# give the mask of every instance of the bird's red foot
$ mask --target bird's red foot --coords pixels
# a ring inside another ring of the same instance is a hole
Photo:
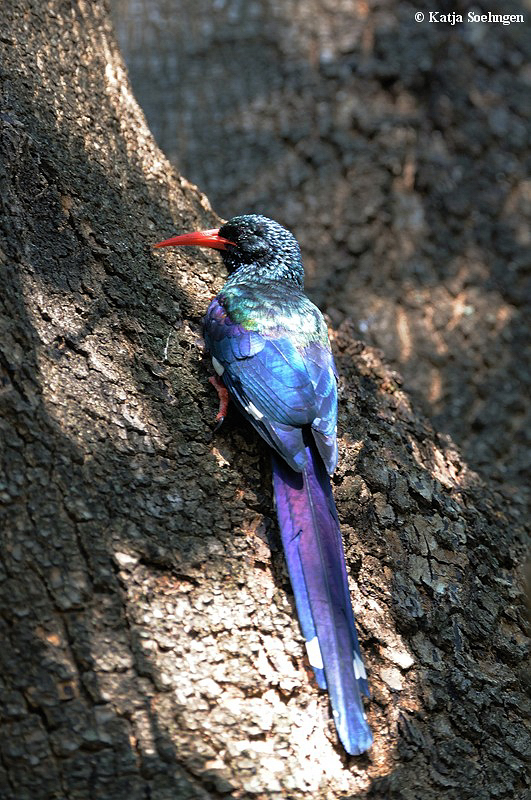
[[[209,382],[214,386],[218,394],[219,402],[219,410],[216,419],[216,424],[214,430],[218,430],[222,424],[227,413],[229,402],[229,393],[220,377],[215,375],[209,378]]]

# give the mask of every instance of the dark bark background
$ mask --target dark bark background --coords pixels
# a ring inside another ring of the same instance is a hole
[[[303,651],[273,516],[267,449],[234,417],[218,435],[211,432],[216,406],[200,344],[200,320],[210,296],[221,286],[224,271],[217,257],[194,252],[154,254],[150,244],[168,233],[216,224],[206,197],[171,168],[155,144],[132,94],[103,3],[7,0],[0,35],[0,260],[1,547],[0,575],[0,796],[3,800],[233,798],[523,798],[528,790],[524,603],[518,586],[525,532],[520,446],[501,448],[495,465],[481,477],[468,466],[471,434],[457,445],[424,415],[376,348],[357,339],[364,319],[371,336],[393,338],[390,356],[420,375],[432,340],[455,358],[457,387],[469,330],[472,378],[460,390],[486,409],[492,401],[504,443],[524,412],[474,392],[488,340],[495,345],[491,394],[498,394],[496,369],[512,368],[501,380],[523,379],[512,334],[523,321],[519,252],[524,229],[522,158],[505,156],[513,200],[495,205],[489,158],[457,156],[441,142],[418,185],[417,142],[429,122],[424,100],[410,111],[397,98],[397,72],[359,79],[359,89],[381,88],[359,96],[358,114],[373,124],[372,132],[349,131],[355,102],[330,91],[346,122],[323,131],[323,146],[338,156],[319,164],[320,135],[289,132],[307,123],[294,102],[306,96],[293,78],[294,109],[281,133],[297,164],[308,163],[309,192],[290,191],[293,217],[281,209],[291,163],[265,159],[261,184],[219,188],[218,209],[229,216],[235,203],[262,210],[268,181],[282,177],[268,212],[293,225],[308,251],[314,296],[328,302],[339,371],[341,458],[334,485],[373,698],[367,707],[376,745],[362,758],[347,758],[337,742],[326,699],[314,686]],[[272,33],[259,5],[219,5],[250,53],[310,77],[318,124],[320,81],[338,82],[334,47],[355,51],[355,26],[338,39],[333,29],[316,49],[310,18],[299,26],[312,70],[282,40],[263,50],[257,45]],[[471,195],[481,214],[476,230],[471,208],[458,220],[446,207],[454,174],[444,157],[487,176]],[[228,87],[222,111],[258,148],[234,147],[233,162],[255,157],[262,139],[253,117],[239,117]],[[399,38],[391,26],[382,50],[368,8],[359,24],[369,63],[379,64]],[[208,27],[198,5],[187,29],[189,46],[203,36],[205,62],[212,56]],[[428,323],[446,306],[435,290],[454,297],[454,327],[442,316],[440,339],[430,339]],[[263,21],[253,45],[238,22],[249,9]],[[182,87],[202,62],[192,57],[188,69],[175,60],[171,78]],[[503,268],[494,233],[505,219],[511,249]],[[494,319],[480,341],[466,319],[482,320],[492,300]],[[179,110],[179,130],[190,131],[201,106]],[[501,32],[502,67],[522,45]],[[383,184],[373,177],[392,154],[396,135],[396,157]],[[416,318],[411,300],[396,309],[401,280],[404,294],[428,310]],[[484,228],[490,241],[469,261],[468,250]],[[354,224],[339,215],[340,204],[366,217]],[[398,75],[418,68],[418,59],[403,58]],[[495,68],[486,64],[489,91],[496,96]],[[467,312],[470,290],[486,302]],[[349,147],[351,132],[361,149],[359,164]],[[434,200],[435,172],[446,189]],[[355,238],[374,226],[362,249]],[[514,109],[503,97],[512,133]],[[333,145],[334,129],[349,141]],[[462,131],[460,149],[475,137]],[[451,256],[454,235],[464,247]]]

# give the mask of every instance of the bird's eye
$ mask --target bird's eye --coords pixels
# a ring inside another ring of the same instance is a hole
[[[248,254],[256,255],[264,253],[268,250],[268,246],[263,237],[262,232],[254,232],[247,236],[244,243],[242,243],[242,247]]]

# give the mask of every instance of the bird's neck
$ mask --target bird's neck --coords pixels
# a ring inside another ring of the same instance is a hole
[[[301,264],[286,261],[279,262],[274,265],[257,263],[241,264],[233,271],[226,282],[224,289],[239,284],[248,284],[257,288],[264,287],[264,289],[272,285],[285,287],[286,291],[293,289],[301,292],[304,287],[304,272]],[[230,270],[231,265],[227,264]]]

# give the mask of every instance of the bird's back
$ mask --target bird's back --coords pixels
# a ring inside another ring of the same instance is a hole
[[[301,429],[310,425],[328,472],[333,472],[337,459],[336,427],[337,415],[336,373],[325,321],[321,313],[299,288],[275,282],[240,282],[229,279],[219,296],[213,300],[206,315],[204,330],[207,345],[227,386],[252,423],[266,439],[293,468],[302,470],[306,455]]]
[[[229,280],[218,297],[219,301],[233,322],[269,338],[288,337],[299,350],[312,343],[318,343],[329,349],[328,331],[326,324],[320,311],[298,287],[287,285],[276,280],[266,284],[262,282],[233,282]]]

